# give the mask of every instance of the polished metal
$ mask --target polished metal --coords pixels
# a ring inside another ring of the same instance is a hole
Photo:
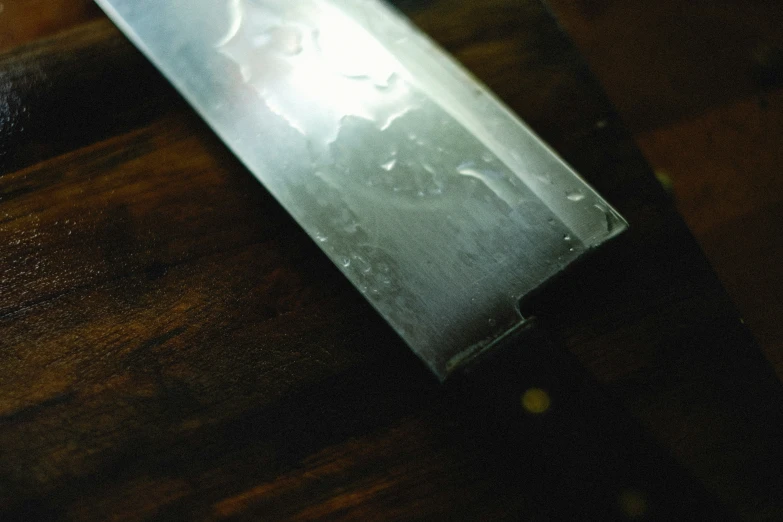
[[[96,0],[127,35],[151,59],[249,169],[280,202],[413,350],[443,379],[523,321],[516,304],[585,253],[626,229],[626,224],[619,214],[474,78],[401,15],[377,0]]]

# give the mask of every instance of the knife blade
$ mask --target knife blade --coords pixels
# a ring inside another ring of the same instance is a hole
[[[553,345],[522,311],[540,288],[571,265],[627,228],[626,221],[490,92],[394,10],[377,0],[236,0],[210,1],[96,0],[121,29],[149,57],[246,166],[282,204],[327,255],[441,380],[450,378],[466,411],[513,448],[525,450],[533,471],[549,484],[541,511],[556,519],[615,520],[640,519],[673,520],[733,520],[735,516],[725,509],[603,391],[565,349]]]
[[[588,253],[628,228],[624,219],[488,90],[395,10],[376,0],[235,0],[211,1],[97,0],[98,4],[167,77],[245,165],[279,201],[363,295],[442,381],[525,326],[519,306],[544,284]]]

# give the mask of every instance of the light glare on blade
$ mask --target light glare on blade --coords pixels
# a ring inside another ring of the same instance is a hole
[[[485,88],[400,15],[376,0],[100,0],[100,5],[161,70],[239,158],[291,214],[358,289],[441,379],[521,322],[516,303],[588,251],[627,228],[623,219]]]

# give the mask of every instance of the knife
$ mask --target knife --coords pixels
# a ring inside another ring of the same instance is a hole
[[[490,412],[536,443],[549,462],[562,461],[552,476],[567,483],[576,510],[603,518],[649,516],[684,519],[696,513],[722,513],[705,493],[609,401],[570,356],[547,342],[528,313],[531,300],[545,284],[628,227],[624,219],[491,93],[393,9],[376,0],[97,0],[98,4],[163,73],[223,141],[274,196],[441,381],[455,381],[467,400],[486,400]],[[589,410],[588,418],[564,413]],[[666,471],[664,480],[649,471]],[[526,386],[542,379],[542,386]]]

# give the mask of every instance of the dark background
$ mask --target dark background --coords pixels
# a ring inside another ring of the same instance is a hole
[[[779,375],[783,377],[783,239],[783,107],[783,4],[775,0],[723,1],[704,0],[549,0],[549,4],[587,61],[652,167],[672,181],[678,208]]]

